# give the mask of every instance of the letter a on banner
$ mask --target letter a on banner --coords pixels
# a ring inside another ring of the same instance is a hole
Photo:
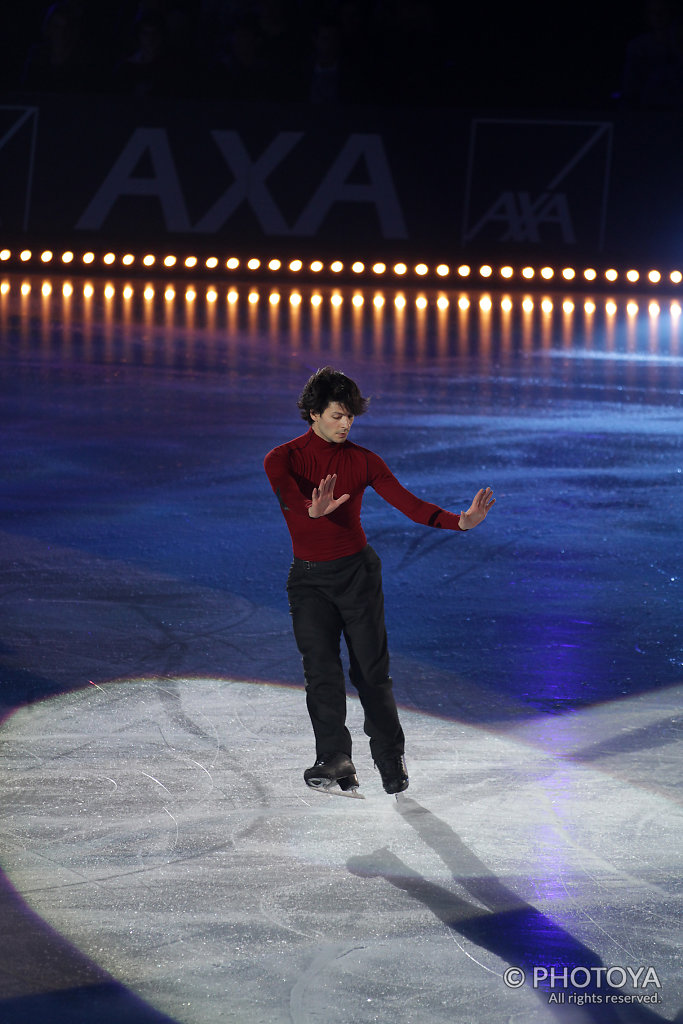
[[[349,138],[309,203],[300,216],[293,229],[293,235],[312,236],[317,232],[332,206],[337,202],[370,203],[375,205],[384,238],[407,238],[405,222],[381,138],[378,134],[352,134]],[[371,182],[365,184],[353,184],[348,182],[349,175],[362,156],[365,160]]]
[[[77,229],[97,230],[101,228],[119,198],[126,196],[144,196],[157,197],[161,205],[167,231],[189,231],[190,225],[187,210],[165,128],[139,128],[134,132],[76,225]],[[134,176],[135,170],[144,156],[149,156],[154,171],[150,177]]]

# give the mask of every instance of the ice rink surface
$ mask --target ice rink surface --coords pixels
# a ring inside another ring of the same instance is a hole
[[[0,1021],[4,1024],[215,1024],[465,1024],[683,1021],[681,954],[681,604],[682,364],[678,307],[669,300],[597,294],[464,292],[426,293],[426,309],[404,287],[405,309],[391,289],[353,290],[299,287],[294,305],[289,287],[237,285],[230,301],[224,288],[143,296],[143,287],[69,280],[7,276],[0,297],[2,644],[0,671],[2,786],[0,805]],[[408,489],[451,510],[465,509],[478,487],[492,485],[498,501],[484,525],[465,536],[417,527],[369,491],[364,502],[365,533],[383,560],[392,671],[406,736],[411,788],[397,799],[384,794],[369,757],[358,704],[350,688],[349,715],[362,798],[317,794],[301,780],[314,755],[284,587],[291,551],[286,527],[261,466],[267,450],[304,430],[295,401],[309,373],[328,363],[357,379],[372,405],[353,426],[352,439],[378,452]]]

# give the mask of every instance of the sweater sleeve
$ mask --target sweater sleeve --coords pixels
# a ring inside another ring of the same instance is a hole
[[[373,453],[368,453],[369,485],[385,500],[413,521],[426,526],[463,532],[459,525],[460,515],[443,509],[432,503],[422,500],[401,485],[382,459]]]
[[[285,444],[270,451],[264,459],[264,469],[283,512],[304,516],[308,519],[308,510],[312,502],[303,495],[292,473],[290,462],[289,450]]]

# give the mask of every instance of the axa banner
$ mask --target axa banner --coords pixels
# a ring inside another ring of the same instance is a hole
[[[393,252],[432,258],[483,254],[490,258],[541,255],[677,259],[683,221],[679,189],[683,164],[679,120],[665,117],[487,117],[459,111],[413,109],[396,111],[356,108],[336,109],[186,102],[134,102],[97,97],[12,97],[0,102],[0,232],[7,238],[61,239],[86,243],[105,238],[132,246],[183,240],[200,248],[253,246],[255,253],[275,243],[280,252],[312,249],[326,253],[380,255]]]

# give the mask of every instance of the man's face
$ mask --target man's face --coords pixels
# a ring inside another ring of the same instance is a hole
[[[321,414],[311,412],[312,430],[320,437],[329,442],[342,443],[347,437],[353,423],[354,417],[344,406],[337,402],[331,402]]]

